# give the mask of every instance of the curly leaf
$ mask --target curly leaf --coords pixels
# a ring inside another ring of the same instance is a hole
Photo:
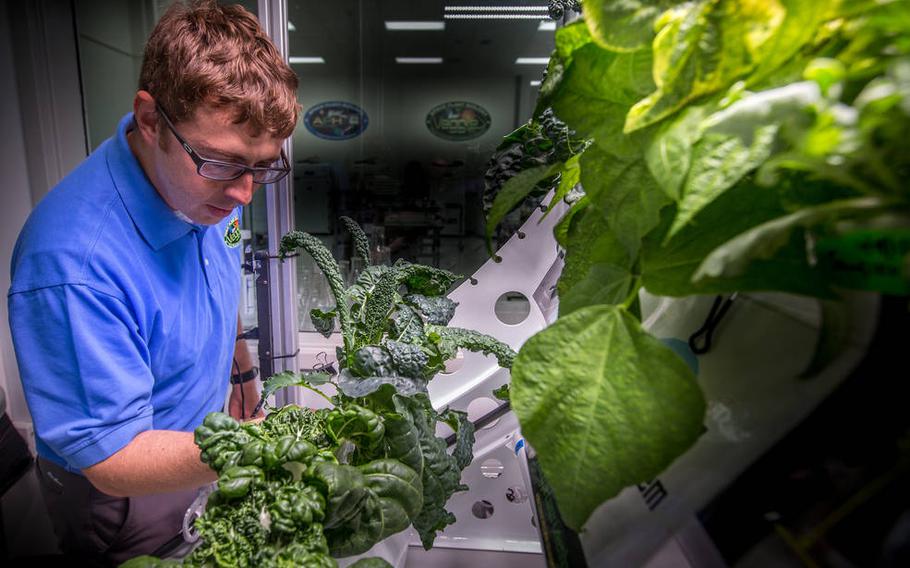
[[[335,318],[337,314],[337,308],[327,311],[317,308],[313,308],[310,312],[310,318],[317,332],[327,338],[329,338],[334,330],[335,324]]]
[[[363,327],[358,335],[360,344],[378,343],[386,329],[390,313],[395,303],[398,285],[396,271],[390,270],[381,275],[375,287],[365,300],[363,310]]]
[[[391,356],[385,348],[380,346],[370,345],[356,351],[352,359],[350,370],[353,375],[360,377],[377,377],[392,376],[396,375]]]
[[[417,294],[410,294],[403,297],[404,303],[417,309],[424,317],[426,323],[437,325],[447,325],[452,318],[458,305],[459,304],[444,296],[430,297]]]
[[[338,407],[327,413],[325,418],[326,430],[329,436],[337,442],[347,439],[355,441],[359,448],[366,448],[373,447],[380,443],[384,434],[383,422],[377,414],[366,408],[353,404],[347,404],[342,407]]]
[[[408,293],[429,296],[437,296],[444,295],[452,285],[463,277],[447,270],[424,265],[410,263],[400,259],[393,265],[398,275],[398,282],[406,287]]]
[[[390,459],[373,460],[359,468],[366,480],[366,485],[378,496],[381,513],[381,522],[380,540],[407,528],[423,507],[423,490],[420,474],[398,460]]]
[[[427,383],[426,379],[401,376],[369,376],[361,377],[352,375],[347,369],[343,369],[339,375],[338,384],[339,391],[351,398],[362,398],[377,391],[384,385],[390,385],[394,391],[406,396],[410,396],[427,393]]]
[[[386,435],[383,440],[386,456],[396,458],[422,476],[424,467],[424,457],[421,451],[419,441],[419,432],[410,418],[410,414],[401,414],[397,413],[384,413],[384,423],[386,430]]]
[[[299,231],[291,231],[282,237],[279,247],[279,256],[283,259],[298,248],[303,248],[314,260],[327,279],[336,302],[336,308],[345,345],[350,347],[352,329],[350,325],[345,294],[344,284],[338,264],[332,256],[330,252],[319,239],[307,233]]]
[[[340,220],[351,235],[357,255],[361,257],[365,266],[370,266],[370,247],[368,238],[358,223],[351,218],[346,216],[341,216]]]
[[[449,409],[439,417],[456,432],[456,445],[452,454],[456,461],[458,468],[462,470],[468,466],[473,460],[473,448],[475,440],[474,434],[475,430],[474,424],[469,420],[466,412]]]
[[[423,320],[417,312],[409,306],[399,304],[395,313],[392,317],[390,322],[389,335],[393,340],[405,343],[419,343],[423,342],[425,336],[425,332]]]
[[[451,327],[427,326],[428,337],[436,338],[443,353],[449,354],[449,358],[453,358],[459,347],[472,351],[495,356],[500,366],[504,368],[510,368],[516,354],[509,346],[490,336],[473,330]]]
[[[387,341],[385,346],[391,357],[397,375],[405,377],[422,378],[430,378],[425,376],[425,370],[427,366],[429,358],[420,346],[396,341]]]
[[[436,414],[429,402],[428,398],[423,396],[411,397],[404,397],[396,395],[393,399],[396,410],[409,421],[416,433],[424,460],[424,467],[421,475],[424,501],[422,510],[412,522],[420,537],[425,549],[431,548],[436,532],[455,521],[454,516],[443,508],[453,493],[464,488],[460,483],[461,473],[455,458],[447,453],[446,443],[435,435]]]

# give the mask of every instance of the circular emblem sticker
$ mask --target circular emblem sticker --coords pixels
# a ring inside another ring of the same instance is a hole
[[[452,141],[465,141],[479,137],[488,130],[491,124],[491,117],[487,110],[477,104],[461,101],[454,101],[438,105],[430,110],[426,118],[426,124],[429,131],[439,138]]]
[[[227,246],[231,248],[237,247],[241,242],[242,236],[239,224],[239,218],[235,215],[230,221],[227,226],[224,235],[224,241]]]
[[[304,123],[308,131],[317,137],[329,140],[347,140],[358,136],[364,132],[368,125],[368,117],[364,110],[354,104],[340,101],[330,101],[317,104],[306,111],[304,118]]]

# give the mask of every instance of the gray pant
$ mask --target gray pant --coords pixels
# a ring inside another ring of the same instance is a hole
[[[197,495],[197,490],[136,497],[113,497],[100,492],[83,476],[70,472],[39,456],[36,470],[47,508],[64,555],[79,563],[73,565],[115,566],[133,557],[146,554],[162,557],[166,556],[183,544],[181,532],[185,512]]]

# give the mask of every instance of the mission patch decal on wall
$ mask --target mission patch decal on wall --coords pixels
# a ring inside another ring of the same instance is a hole
[[[453,101],[438,105],[429,111],[426,118],[426,125],[430,132],[440,138],[452,141],[465,141],[479,137],[489,129],[491,124],[491,117],[488,111],[479,105],[463,101]]]
[[[328,101],[316,105],[307,110],[304,117],[304,123],[308,131],[320,138],[328,140],[347,140],[357,137],[365,131],[368,125],[368,117],[365,111],[358,106],[351,103],[339,101]]]

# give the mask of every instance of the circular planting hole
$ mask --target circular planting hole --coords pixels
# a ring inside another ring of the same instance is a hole
[[[486,478],[491,479],[495,479],[502,476],[504,469],[502,462],[496,459],[488,459],[483,462],[480,467],[482,475]]]
[[[494,512],[494,508],[493,504],[486,500],[479,500],[474,503],[472,507],[472,512],[475,517],[479,519],[486,519],[492,517]]]
[[[502,294],[496,301],[494,309],[495,314],[498,320],[507,325],[516,325],[522,323],[528,316],[530,312],[530,303],[527,297],[520,292],[512,291]]]

